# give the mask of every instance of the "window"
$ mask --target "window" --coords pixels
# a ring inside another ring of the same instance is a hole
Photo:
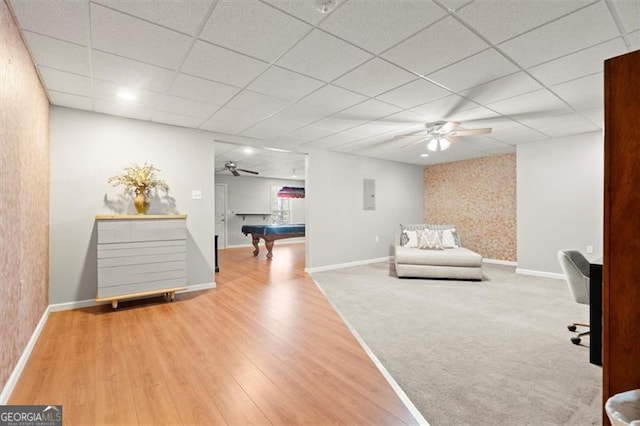
[[[277,195],[281,187],[271,186],[271,224],[287,224],[291,223],[291,199],[287,198],[278,198]]]

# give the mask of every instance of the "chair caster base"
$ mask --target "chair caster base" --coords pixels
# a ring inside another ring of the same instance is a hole
[[[567,328],[569,331],[574,332],[575,332],[577,328],[576,325],[568,325]]]
[[[579,337],[572,337],[571,340],[572,343],[576,345],[579,345],[581,342],[581,338]]]

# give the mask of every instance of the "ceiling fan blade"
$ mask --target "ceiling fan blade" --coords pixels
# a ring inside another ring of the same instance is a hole
[[[486,134],[491,133],[492,129],[490,128],[482,128],[480,129],[456,130],[447,133],[446,136],[455,137],[461,136],[472,135]]]
[[[240,176],[240,175],[236,169],[229,169],[234,176]]]
[[[243,172],[252,174],[257,175],[260,173],[255,171],[244,169],[238,169],[236,170],[241,171]]]
[[[458,122],[448,121],[450,122],[447,122],[441,127],[438,130],[439,133],[448,133],[459,126],[461,124]]]
[[[427,132],[427,129],[422,129],[418,130],[411,132],[393,136],[393,139],[403,138],[415,135],[423,132]]]
[[[409,143],[402,146],[401,148],[407,148],[418,144],[425,141],[432,139],[430,135],[429,137],[420,139]]]

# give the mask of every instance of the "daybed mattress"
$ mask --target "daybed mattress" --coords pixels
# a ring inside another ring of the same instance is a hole
[[[421,265],[455,267],[478,267],[482,265],[482,256],[466,248],[458,248],[439,250],[426,250],[415,248],[409,248],[400,246],[396,246],[395,259],[395,264],[417,265]]]

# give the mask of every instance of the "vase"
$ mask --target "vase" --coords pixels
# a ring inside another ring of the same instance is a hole
[[[134,205],[136,209],[138,214],[146,214],[150,206],[150,202],[147,196],[147,191],[145,186],[139,186],[136,190],[136,196],[134,199]]]

